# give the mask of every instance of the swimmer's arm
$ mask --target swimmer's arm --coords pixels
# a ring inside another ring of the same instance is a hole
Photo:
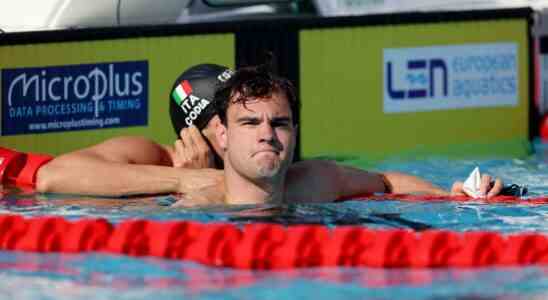
[[[430,182],[415,176],[397,172],[385,172],[381,173],[378,173],[378,175],[384,177],[387,189],[385,192],[397,194],[418,194],[441,195],[449,195],[450,193],[442,188],[435,185]]]
[[[429,194],[448,195],[448,192],[436,186],[429,182],[414,176],[395,172],[388,172],[382,173],[370,172],[360,169],[347,166],[342,166],[330,161],[312,160],[295,163],[288,171],[287,196],[288,201],[303,202],[316,201],[321,202],[359,195],[377,193],[418,193]]]
[[[378,193],[413,194],[449,195],[448,192],[423,179],[414,176],[396,172],[385,172],[383,173],[371,172],[347,166],[336,166],[336,170],[338,186],[337,193],[338,198],[367,194]]]
[[[49,192],[83,194],[106,196],[117,196],[143,194],[153,194],[179,192],[184,193],[194,189],[212,184],[219,176],[210,174],[214,170],[197,170],[179,169],[171,167],[171,155],[165,147],[144,138],[134,137],[122,137],[108,140],[98,145],[59,156],[41,168],[37,174],[37,191],[42,192]],[[194,173],[207,172],[210,177],[199,174]]]

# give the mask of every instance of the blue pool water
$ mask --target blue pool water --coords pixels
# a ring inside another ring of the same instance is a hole
[[[291,271],[258,271],[236,270],[208,267],[189,262],[98,254],[72,255],[0,252],[0,298],[19,299],[252,299],[445,299],[548,299],[548,267],[527,267],[464,269],[432,269],[314,268]],[[250,222],[265,221],[286,224],[307,223],[334,226],[341,224],[358,224],[374,228],[410,228],[418,230],[426,228],[447,229],[459,231],[474,230],[492,230],[504,233],[532,231],[548,233],[548,205],[528,205],[526,196],[522,205],[442,202],[358,201],[310,205],[292,205],[280,207],[222,207],[174,208],[167,205],[174,199],[170,196],[122,199],[115,199],[54,195],[40,195],[4,187],[0,201],[0,213],[15,213],[27,216],[58,215],[74,220],[85,217],[103,217],[114,223],[130,218],[144,218],[158,220],[195,220],[204,222],[225,221],[240,224]],[[401,171],[420,176],[446,188],[455,180],[463,180],[475,166],[480,166],[481,170],[500,177],[505,181],[529,186],[529,197],[548,196],[548,145],[535,143],[536,153],[527,158],[511,159],[452,160],[440,158],[412,161],[385,161],[375,169]],[[358,159],[344,163],[363,166]]]

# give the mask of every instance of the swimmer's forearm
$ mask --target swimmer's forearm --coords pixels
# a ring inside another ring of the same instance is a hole
[[[395,172],[385,172],[380,175],[384,176],[388,186],[390,190],[386,192],[398,194],[419,193],[425,194],[442,195],[449,195],[449,193],[443,189],[425,180],[411,175]]]
[[[45,165],[38,171],[36,189],[40,192],[82,194],[104,196],[122,196],[142,194],[154,194],[180,192],[184,192],[182,187],[180,176],[174,172],[174,168],[162,166],[138,165],[96,161],[81,161],[69,164],[62,161],[53,161]]]

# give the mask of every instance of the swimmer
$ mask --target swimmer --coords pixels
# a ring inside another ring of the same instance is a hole
[[[449,195],[449,193],[421,179],[398,173],[375,173],[338,165],[329,161],[309,160],[292,163],[298,124],[295,116],[299,106],[291,83],[287,80],[276,76],[261,67],[239,69],[216,94],[215,103],[222,125],[217,127],[217,140],[224,154],[225,178],[225,202],[231,204],[285,203],[320,201],[331,201],[348,195],[381,192],[409,193],[418,192]],[[498,179],[495,185],[485,194],[489,196],[499,193],[502,184]],[[456,189],[452,193],[457,194],[462,192]]]
[[[173,146],[161,145],[147,138],[138,136],[113,138],[96,145],[59,156],[40,168],[37,174],[37,191],[110,196],[174,193],[180,193],[188,203],[220,203],[233,196],[225,196],[225,178],[222,171],[224,152],[229,148],[220,146],[218,131],[229,128],[231,118],[226,119],[223,125],[214,106],[214,94],[217,88],[232,77],[232,71],[225,67],[211,64],[202,64],[190,68],[177,79],[171,91],[169,102],[173,125],[179,137]],[[395,193],[454,194],[463,194],[462,183],[456,182],[450,193],[418,177],[396,172],[375,173],[349,167],[338,166],[334,162],[314,160],[285,165],[285,160],[294,154],[290,149],[284,148],[284,167],[288,178],[308,176],[317,172],[322,173],[328,171],[335,181],[330,184],[340,184],[340,190],[335,190],[317,199],[310,197],[309,190],[293,188],[290,199],[303,200],[330,201],[342,196],[362,193],[385,192]],[[485,174],[482,179],[482,192],[487,197],[498,195],[503,183],[498,178],[493,186],[489,185],[491,178]],[[284,82],[284,88],[274,88],[273,95],[277,101],[270,103],[285,103],[284,97],[294,98],[293,88],[282,79],[275,79]],[[290,126],[289,143],[283,147],[294,147],[294,111],[282,120],[283,126]],[[246,69],[242,73],[270,78],[272,74]],[[308,189],[317,187],[325,181],[314,177],[320,181],[310,185]],[[271,102],[258,101],[259,106]],[[282,154],[277,148],[272,154]],[[261,156],[269,155],[266,150]],[[299,185],[299,181],[290,181]]]

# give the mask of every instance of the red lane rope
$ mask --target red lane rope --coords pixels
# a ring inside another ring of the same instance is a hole
[[[303,225],[288,227],[274,224],[252,223],[241,228],[229,223],[202,223],[187,221],[175,221],[163,222],[139,219],[127,221],[114,225],[103,219],[84,219],[77,221],[69,221],[59,217],[46,217],[24,218],[18,215],[0,215],[0,250],[73,253],[93,251],[132,256],[151,256],[192,261],[208,265],[247,269],[284,269],[323,266],[339,266],[393,268],[429,268],[540,265],[548,265],[548,238],[545,234],[527,233],[504,235],[496,232],[478,231],[461,233],[441,230],[424,231],[419,233],[406,230],[374,230],[359,226],[340,226],[332,229],[321,225]]]
[[[344,201],[379,200],[394,200],[414,202],[422,201],[443,202],[477,202],[489,204],[504,203],[512,204],[537,205],[548,204],[548,196],[535,197],[531,198],[523,198],[512,196],[496,196],[488,199],[482,198],[475,199],[468,196],[452,196],[430,195],[393,194],[382,194],[378,195],[364,194],[359,195],[354,195],[337,199],[337,202]]]

